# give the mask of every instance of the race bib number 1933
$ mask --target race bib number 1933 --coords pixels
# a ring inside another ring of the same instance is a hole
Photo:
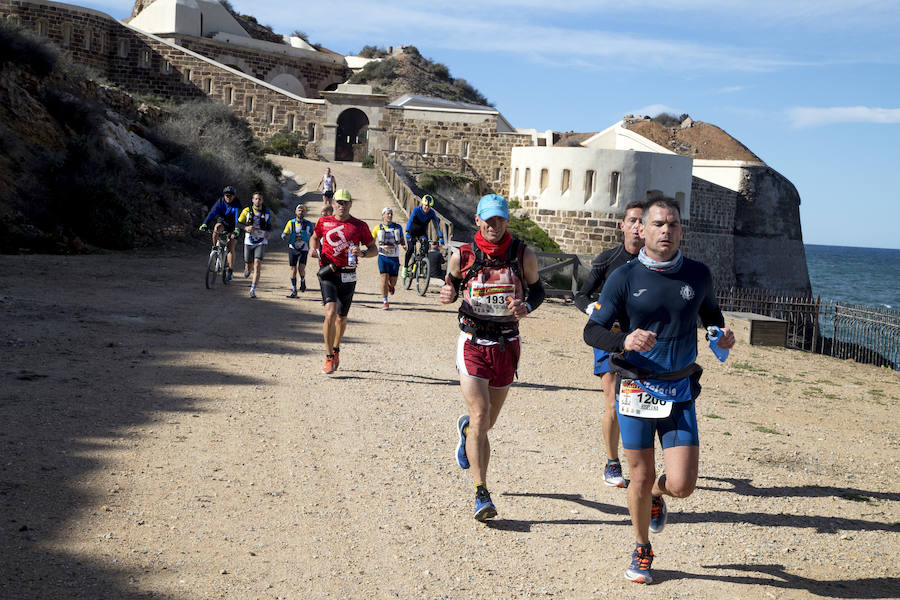
[[[667,417],[671,414],[672,403],[655,397],[645,392],[633,380],[622,378],[618,392],[618,412],[623,415],[636,417],[657,419]]]

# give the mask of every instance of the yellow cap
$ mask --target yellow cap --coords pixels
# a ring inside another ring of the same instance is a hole
[[[333,199],[343,201],[352,201],[351,195],[349,191],[345,189],[338,189],[334,194]]]

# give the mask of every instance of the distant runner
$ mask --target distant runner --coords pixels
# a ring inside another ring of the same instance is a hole
[[[300,283],[299,292],[306,291],[305,273],[309,248],[309,242],[312,236],[314,227],[312,223],[305,218],[307,210],[303,204],[298,204],[295,209],[295,218],[288,221],[280,237],[288,243],[288,257],[290,269],[291,292],[287,297],[296,299],[298,290],[297,283],[297,276],[299,271]]]
[[[336,180],[332,173],[330,168],[326,168],[322,178],[317,186],[317,190],[322,190],[323,202],[323,206],[331,206],[333,197],[336,189]]]
[[[474,220],[480,231],[475,233],[474,244],[466,244],[452,254],[448,262],[446,282],[440,291],[440,301],[445,304],[454,303],[461,294],[462,300],[458,316],[461,332],[458,338],[456,360],[462,394],[469,413],[457,419],[458,442],[455,459],[462,469],[472,468],[472,478],[475,485],[475,520],[484,521],[496,516],[497,512],[485,483],[490,453],[488,432],[495,424],[516,373],[520,352],[519,321],[539,306],[544,300],[545,292],[539,276],[536,255],[519,240],[511,236],[507,230],[509,214],[507,200],[495,193],[481,197]]]
[[[391,207],[384,207],[381,212],[383,221],[372,230],[378,246],[378,266],[382,282],[382,292],[383,310],[389,310],[388,294],[393,295],[399,271],[399,247],[407,248],[402,227],[393,221],[393,211]]]
[[[643,241],[639,235],[644,203],[639,201],[633,201],[627,204],[622,220],[618,225],[624,235],[624,243],[597,255],[593,261],[591,270],[579,291],[575,294],[574,301],[577,307],[589,316],[594,310],[594,295],[599,292],[612,272],[636,257],[643,246]],[[626,483],[623,475],[618,451],[620,434],[615,406],[615,374],[609,371],[609,353],[595,348],[594,353],[594,374],[600,376],[605,399],[605,410],[602,416],[601,426],[607,453],[607,463],[604,470],[604,481],[608,486],[625,487]],[[621,331],[618,324],[614,324],[612,330]]]
[[[244,250],[245,265],[244,278],[249,277],[251,264],[253,277],[249,294],[249,298],[256,298],[255,291],[259,281],[261,270],[261,265],[268,242],[269,234],[272,228],[272,219],[270,211],[263,206],[263,198],[261,193],[255,192],[252,198],[252,205],[244,209],[237,222],[245,229]]]
[[[636,538],[631,565],[625,572],[625,578],[637,583],[651,583],[652,549],[648,534],[661,532],[667,522],[667,510],[662,495],[685,498],[693,492],[698,474],[699,446],[695,401],[700,392],[699,378],[703,370],[694,362],[697,355],[697,316],[705,326],[716,325],[722,330],[721,349],[728,349],[734,346],[734,335],[724,324],[724,318],[717,305],[710,271],[703,263],[684,258],[679,249],[682,233],[679,205],[671,198],[658,198],[648,202],[644,211],[641,232],[645,245],[635,260],[617,269],[604,286],[597,309],[592,312],[584,331],[584,341],[593,347],[623,355],[610,357],[611,369],[619,375],[616,405],[622,442],[632,478],[627,492],[629,509]],[[657,479],[654,456],[654,435],[660,439],[666,472]],[[614,332],[610,329],[617,320],[624,332]]]

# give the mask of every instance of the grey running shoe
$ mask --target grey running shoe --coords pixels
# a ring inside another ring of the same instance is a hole
[[[626,483],[623,477],[622,472],[621,463],[617,461],[615,462],[608,463],[604,470],[604,481],[606,485],[623,488],[626,487]]]

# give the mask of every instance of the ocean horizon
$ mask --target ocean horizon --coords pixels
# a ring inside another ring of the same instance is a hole
[[[812,292],[814,296],[858,304],[864,304],[900,310],[900,249],[892,249],[804,244]]]

